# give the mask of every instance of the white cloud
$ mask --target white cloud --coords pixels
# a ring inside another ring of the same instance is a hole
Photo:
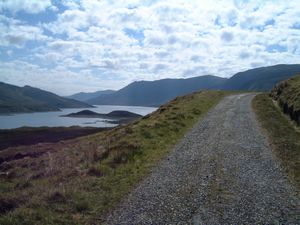
[[[104,84],[102,79],[92,74],[91,70],[83,70],[80,74],[67,70],[63,67],[58,67],[51,69],[47,69],[33,64],[27,63],[20,61],[13,61],[11,62],[0,62],[0,69],[1,79],[4,79],[4,81],[15,85],[21,86],[28,85],[41,88],[45,90],[51,91],[59,94],[63,96],[72,94],[75,90],[90,91],[95,91],[99,90],[99,86],[101,86],[105,89],[112,88],[120,88],[114,81],[107,80]]]
[[[0,46],[16,46],[20,47],[24,45],[27,41],[47,41],[53,39],[43,34],[43,29],[38,26],[27,25],[25,24],[21,21],[15,19],[11,19],[7,17],[3,16],[0,15]]]
[[[239,71],[262,65],[270,65],[280,63],[299,63],[300,52],[299,48],[300,30],[297,26],[300,22],[300,2],[296,0],[292,1],[280,1],[274,0],[258,1],[230,1],[226,0],[204,1],[180,0],[150,1],[141,1],[135,0],[129,1],[63,0],[62,4],[68,9],[59,13],[54,21],[36,25],[30,24],[0,15],[0,36],[0,45],[8,47],[14,45],[23,48],[29,52],[31,58],[36,59],[38,67],[33,70],[36,75],[46,73],[58,79],[56,73],[63,77],[73,87],[77,82],[79,92],[90,86],[99,85],[98,89],[102,89],[109,84],[118,89],[130,81],[144,79],[148,80],[172,77],[188,77],[197,75],[212,74],[227,77]],[[26,49],[26,43],[30,40],[44,43],[33,49]],[[14,64],[10,64],[9,69],[12,81],[14,77],[20,77],[13,68]],[[6,5],[13,12],[25,9]],[[33,75],[28,74],[28,80],[33,79]],[[44,11],[49,5],[39,8]],[[37,86],[40,79],[35,79]],[[5,9],[2,3],[0,9]],[[63,74],[68,74],[68,80]]]
[[[1,0],[0,3],[0,12],[3,10],[8,10],[14,13],[18,12],[19,11],[24,11],[28,13],[32,13],[33,14],[41,12],[45,10],[49,7],[51,7],[51,0]]]

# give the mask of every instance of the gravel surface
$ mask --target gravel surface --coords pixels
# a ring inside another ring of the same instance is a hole
[[[198,123],[194,127],[171,152],[127,197],[116,210],[107,217],[106,224],[237,224],[299,224],[299,200],[296,196],[296,191],[288,181],[286,176],[279,166],[278,160],[274,157],[266,139],[261,132],[250,104],[255,94],[242,94],[227,97],[208,113],[205,119]]]

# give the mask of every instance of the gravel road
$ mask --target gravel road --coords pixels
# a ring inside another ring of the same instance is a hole
[[[131,193],[120,205],[120,206],[107,217],[106,224],[243,224],[299,224],[299,214],[300,210],[299,199],[296,195],[296,191],[288,181],[286,176],[279,166],[278,160],[274,157],[266,139],[261,132],[250,104],[255,94],[242,94],[226,97],[217,106],[183,138],[171,152]]]

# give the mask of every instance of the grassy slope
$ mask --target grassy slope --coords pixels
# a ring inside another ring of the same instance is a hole
[[[298,75],[293,77],[287,80],[280,83],[272,90],[271,94],[272,98],[278,102],[279,106],[283,109],[284,113],[288,114],[292,120],[296,121],[297,124],[300,125],[300,74]]]
[[[253,102],[253,107],[262,126],[267,134],[275,152],[281,163],[283,167],[287,173],[291,181],[299,190],[300,186],[300,167],[299,163],[300,159],[300,133],[291,122],[281,111],[273,102],[271,98],[266,94],[261,94],[256,96]]]
[[[0,82],[0,113],[4,113],[29,112],[57,111],[60,108],[76,108],[91,107],[91,105],[71,99],[64,98],[49,92],[39,89],[27,86],[23,87],[20,87]]]
[[[223,98],[227,93],[219,91],[207,91],[176,98],[150,115],[130,124],[107,131],[69,141],[60,142],[55,144],[45,144],[32,147],[33,152],[47,152],[47,154],[42,154],[35,158],[30,157],[12,161],[0,165],[0,171],[9,174],[0,179],[0,213],[2,213],[0,224],[86,224],[101,223],[103,217],[107,211],[115,206],[126,193],[141,179],[147,174],[150,170],[171,148],[206,112]],[[0,155],[25,151],[31,151],[30,147],[17,147],[0,152]]]

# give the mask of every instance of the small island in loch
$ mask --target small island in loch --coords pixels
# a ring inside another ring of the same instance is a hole
[[[121,124],[127,123],[142,117],[140,114],[133,113],[128,111],[120,110],[116,110],[109,113],[105,114],[98,113],[90,110],[83,110],[75,113],[71,113],[66,115],[61,115],[61,117],[66,117],[85,118],[97,118],[108,119],[112,121],[107,121],[108,123]]]

